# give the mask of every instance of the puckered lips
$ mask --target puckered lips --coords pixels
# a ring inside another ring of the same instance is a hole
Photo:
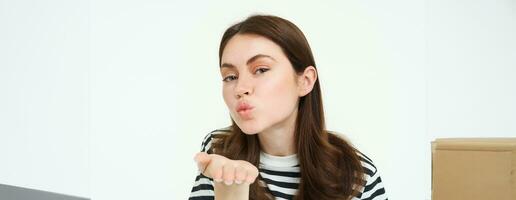
[[[246,102],[238,102],[236,110],[238,114],[239,114],[241,118],[246,119],[251,119],[251,112],[253,111],[254,107],[248,103]]]

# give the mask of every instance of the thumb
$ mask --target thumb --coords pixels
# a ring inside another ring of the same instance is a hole
[[[200,173],[204,172],[207,166],[211,160],[211,158],[207,153],[203,152],[200,152],[195,155],[194,159],[197,164]]]

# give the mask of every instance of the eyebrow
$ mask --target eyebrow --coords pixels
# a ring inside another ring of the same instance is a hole
[[[246,65],[248,65],[253,62],[257,60],[257,59],[264,58],[268,58],[274,61],[276,61],[273,57],[268,55],[262,54],[258,54],[254,56],[247,60]],[[222,68],[234,68],[236,67],[232,64],[228,63],[224,63],[219,67]]]

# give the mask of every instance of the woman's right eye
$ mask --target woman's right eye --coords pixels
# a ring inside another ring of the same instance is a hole
[[[222,80],[225,82],[228,82],[234,80],[236,80],[237,77],[233,75],[231,75],[226,77]]]

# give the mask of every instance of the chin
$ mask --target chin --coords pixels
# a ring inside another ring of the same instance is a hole
[[[243,132],[248,135],[253,135],[258,133],[262,131],[262,129],[258,126],[254,124],[253,123],[248,121],[249,122],[235,122],[242,131]]]
[[[251,127],[249,128],[244,126],[244,127],[239,126],[242,131],[243,132],[248,135],[254,135],[259,133],[260,131],[259,129]]]

